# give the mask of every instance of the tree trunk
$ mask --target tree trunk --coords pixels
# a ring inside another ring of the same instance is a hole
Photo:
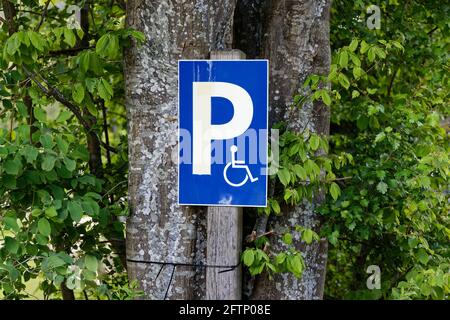
[[[127,4],[127,26],[146,33],[146,42],[140,47],[134,46],[126,52],[125,62],[126,102],[128,117],[129,157],[129,201],[131,213],[127,223],[127,259],[174,263],[195,264],[205,262],[206,232],[206,214],[204,208],[184,207],[177,206],[177,166],[176,162],[177,144],[177,59],[206,59],[211,50],[227,48],[231,40],[231,29],[235,0],[216,1],[212,0],[174,1],[165,0],[157,1],[129,0]],[[197,299],[205,297],[205,270],[186,266],[148,264],[129,262],[128,269],[130,280],[137,279],[147,298],[160,299]]]
[[[293,96],[297,94],[307,76],[311,74],[327,74],[329,70],[330,60],[329,27],[329,18],[330,0],[319,1],[309,0],[294,1],[278,0],[269,1],[262,22],[262,57],[269,59],[270,63],[270,122],[286,121],[289,130],[299,132],[306,127],[315,132],[326,135],[329,133],[329,109],[321,103],[308,104],[301,109],[291,107]],[[296,299],[321,299],[323,295],[327,255],[327,244],[326,239],[307,246],[297,242],[296,245],[304,254],[306,268],[301,279],[297,279],[291,274],[276,275],[273,280],[269,280],[267,275],[262,275],[256,279],[252,299],[273,299],[277,300]],[[323,201],[324,195],[318,192],[311,203],[305,201],[301,206],[284,208],[281,216],[270,219],[268,229],[283,233],[286,227],[294,228],[295,225],[301,225],[318,231],[321,225],[319,217],[314,210],[317,204]],[[270,249],[276,252],[286,249],[280,238],[272,237]]]

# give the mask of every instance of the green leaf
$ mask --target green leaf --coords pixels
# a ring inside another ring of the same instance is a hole
[[[357,55],[355,54],[351,54],[350,56],[351,60],[355,66],[356,66],[360,67],[361,65],[361,61]]]
[[[76,166],[76,161],[69,158],[64,156],[63,161],[68,171],[69,170],[71,172],[75,170]]]
[[[42,170],[49,172],[50,171],[53,169],[56,161],[56,157],[48,154],[44,156],[44,159],[41,165]]]
[[[252,265],[255,259],[255,256],[253,250],[249,249],[248,249],[244,251],[243,256],[243,260],[244,264],[248,267]]]
[[[320,143],[320,139],[318,135],[314,134],[312,134],[309,141],[309,145],[312,150],[315,151],[318,149]]]
[[[338,184],[334,182],[332,182],[330,186],[330,193],[333,199],[336,201],[339,196],[340,196],[341,192],[340,188]]]
[[[4,53],[5,55],[5,52],[11,56],[13,56],[17,51],[20,47],[20,41],[19,37],[17,33],[15,33],[6,41],[5,46]]]
[[[46,269],[49,270],[55,269],[65,265],[67,263],[57,255],[55,254],[53,254],[45,260],[45,263],[47,267]]]
[[[87,269],[93,272],[97,272],[98,266],[98,261],[96,257],[91,255],[86,255],[84,261],[85,259],[85,265]]]
[[[20,160],[16,159],[12,160],[7,160],[4,165],[4,169],[6,173],[12,175],[16,176],[22,168],[22,165]]]
[[[369,118],[368,118],[365,116],[361,115],[357,120],[357,126],[361,131],[367,129],[369,122]]]
[[[56,122],[63,122],[69,119],[72,115],[72,113],[71,112],[66,110],[62,110],[59,114],[56,120]]]
[[[287,257],[287,270],[293,273],[295,277],[300,278],[302,274],[303,270],[303,264],[301,256],[299,254],[295,254],[297,255]]]
[[[339,233],[339,231],[333,231],[328,237],[329,242],[333,245],[336,245],[338,241]]]
[[[313,231],[310,229],[305,229],[302,233],[302,240],[306,242],[307,244],[311,244],[313,239]]]
[[[88,91],[92,93],[94,93],[94,91],[97,85],[97,79],[93,78],[86,78],[85,80],[85,84]]]
[[[358,44],[358,40],[357,39],[353,39],[350,44],[349,46],[349,50],[353,52],[357,49]]]
[[[280,253],[276,256],[275,260],[276,264],[280,265],[283,264],[286,259],[287,255],[283,252],[281,253]]]
[[[8,251],[13,254],[16,254],[19,248],[19,242],[15,239],[11,237],[5,237],[4,242],[5,240],[5,246]]]
[[[57,135],[56,138],[56,142],[59,149],[63,154],[67,154],[69,149],[69,145],[67,141],[63,139],[64,138],[60,135]]]
[[[146,39],[146,38],[145,34],[139,31],[134,30],[130,30],[129,33],[129,35],[133,37],[140,42],[144,42]]]
[[[359,79],[363,74],[364,76],[364,70],[360,67],[357,66],[353,68],[353,75],[355,79]]]
[[[45,216],[48,218],[52,218],[57,216],[58,215],[56,210],[54,206],[52,206],[45,209]]]
[[[108,57],[112,59],[116,58],[118,55],[120,47],[119,46],[119,42],[118,37],[114,34],[104,34],[98,41],[96,45],[96,53],[101,56],[104,57]]]
[[[277,200],[272,200],[271,202],[270,200],[271,207],[273,210],[275,214],[279,214],[281,211],[281,209]]]
[[[385,194],[387,192],[388,186],[385,182],[381,181],[380,181],[377,186],[376,188],[380,193]]]
[[[292,243],[293,238],[291,233],[285,233],[282,238],[282,241],[287,245],[293,244]]]
[[[38,222],[38,229],[40,233],[44,236],[48,237],[51,233],[51,227],[49,221],[45,218],[40,218]]]
[[[421,263],[424,265],[427,265],[430,258],[428,254],[425,249],[421,248],[419,248],[415,254],[416,257],[419,261]]]
[[[269,262],[265,262],[264,265],[273,272],[277,272],[277,270],[275,266],[271,263]]]
[[[112,95],[110,92],[112,92],[112,88],[110,88],[109,84],[103,79],[98,83],[97,87],[99,96],[100,96],[103,100],[108,101],[111,99]]]
[[[40,142],[45,149],[52,149],[54,145],[52,136],[49,134],[43,134],[45,135],[41,135],[39,139]]]
[[[44,47],[46,46],[46,42],[44,38],[38,33],[33,31],[28,31],[28,36],[30,40],[32,45],[38,50],[40,51],[44,51]]]
[[[5,217],[4,219],[3,217],[3,222],[7,229],[9,229],[17,233],[20,229],[18,224],[17,222],[17,218],[15,217]]]
[[[40,214],[41,216],[42,210],[38,208],[34,208],[31,212],[31,215],[34,217],[38,217]]]
[[[17,101],[16,104],[18,110],[20,115],[25,118],[27,118],[28,117],[27,108],[25,104],[21,101]]]
[[[76,83],[72,91],[72,97],[75,102],[79,104],[83,101],[85,95],[85,91],[84,86],[80,83]]]
[[[375,60],[376,54],[375,56],[376,50],[375,52],[376,48],[377,47],[371,47],[368,51],[368,59],[371,63],[372,62]]]
[[[89,52],[89,69],[93,71],[96,75],[98,75],[102,72],[103,68],[102,67],[102,63],[98,55],[94,52]]]
[[[74,46],[76,43],[76,37],[72,29],[66,28],[64,28],[64,42],[68,44],[70,47],[74,47]]]
[[[297,177],[303,181],[305,181],[307,179],[307,175],[305,170],[301,165],[297,164],[295,166],[294,164],[293,170]]]
[[[401,49],[399,50],[404,51],[404,47],[400,43],[396,41],[392,41],[391,43],[398,49]]]
[[[350,83],[347,77],[342,73],[341,72],[338,76],[338,80],[341,86],[342,86],[346,89],[348,89],[350,87]]]
[[[385,59],[386,57],[386,52],[382,49],[378,47],[374,48],[376,49],[375,51],[376,55],[378,55],[381,59]]]
[[[34,117],[39,121],[42,122],[46,122],[47,120],[47,116],[46,112],[42,109],[38,107],[34,107],[33,110]]]
[[[348,64],[348,55],[347,51],[344,50],[340,52],[339,57],[339,64],[342,68],[346,68]]]
[[[304,163],[304,167],[307,173],[310,177],[318,176],[320,173],[320,167],[311,159],[306,159],[308,160]]]
[[[70,201],[68,204],[68,208],[71,218],[73,221],[78,223],[81,219],[83,214],[83,210],[79,202],[74,201]]]
[[[34,147],[30,145],[26,145],[22,150],[22,155],[24,156],[28,163],[32,164],[31,163],[35,162],[39,153],[37,149]]]
[[[108,46],[109,40],[109,34],[105,34],[97,41],[96,48],[96,53],[100,55],[101,56],[106,55],[106,51]]]
[[[327,106],[330,106],[331,104],[331,98],[328,92],[326,91],[328,90],[322,90],[321,94],[322,100]]]
[[[80,55],[79,60],[79,64],[81,71],[85,73],[89,70],[90,64],[90,52],[84,52]]]
[[[86,96],[85,102],[84,104],[85,106],[88,110],[91,115],[96,116],[97,116],[97,107],[92,101],[90,97],[91,96]]]
[[[285,186],[287,186],[290,180],[290,175],[289,171],[285,168],[278,170],[277,175],[281,183]]]
[[[360,52],[363,54],[368,50],[370,46],[368,45],[366,41],[362,40],[361,43]]]
[[[417,248],[415,247],[418,245],[419,241],[418,239],[414,237],[410,237],[408,240],[408,244],[411,249]]]
[[[89,153],[87,149],[82,145],[78,145],[75,149],[71,154],[71,158],[76,159],[80,159],[83,161],[89,161]]]

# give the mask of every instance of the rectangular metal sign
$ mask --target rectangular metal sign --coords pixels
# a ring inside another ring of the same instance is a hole
[[[268,60],[179,60],[179,205],[245,206],[266,207],[267,198],[268,98]]]

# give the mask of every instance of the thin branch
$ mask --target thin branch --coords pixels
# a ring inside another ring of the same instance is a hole
[[[54,51],[50,51],[49,54],[51,56],[70,55],[74,55],[83,50],[95,48],[94,46],[81,46],[83,47],[78,47],[60,50]]]
[[[325,181],[327,182],[339,181],[351,179],[354,177],[350,176],[346,176],[346,177],[337,178],[330,180]]]
[[[399,68],[396,68],[396,69],[391,78],[390,82],[388,86],[387,96],[389,97],[391,94],[391,92],[394,80],[399,70]]]
[[[440,28],[437,26],[435,27],[428,32],[427,33],[428,37],[429,36],[433,33],[435,32],[433,31],[435,31]]]
[[[48,11],[48,7],[51,1],[52,0],[48,0],[45,5],[43,12],[42,12],[40,21],[38,25],[36,26],[34,31],[36,32],[39,31],[39,30],[42,25],[44,21]]]
[[[100,101],[101,109],[102,109],[103,123],[103,127],[105,138],[105,143],[109,146],[110,146],[108,128],[107,115],[107,111],[105,105],[103,101]],[[106,152],[107,160],[109,166],[111,166],[111,155],[109,150],[107,148]]]
[[[250,243],[255,241],[256,240],[265,236],[279,235],[274,231],[272,230],[262,233],[263,234],[257,234],[257,232],[255,229],[251,234],[246,237],[246,241]]]
[[[46,94],[54,98],[68,108],[75,116],[83,127],[84,127],[88,134],[96,135],[96,133],[92,131],[92,129],[88,122],[84,119],[79,108],[64,97],[64,95],[57,89],[49,84],[48,81],[41,76],[39,74],[34,74],[30,71],[24,66],[22,64],[22,68],[27,76]],[[116,153],[118,151],[114,148],[109,146],[99,139],[98,139],[100,144],[106,149]],[[41,79],[43,83],[36,78],[36,75]]]

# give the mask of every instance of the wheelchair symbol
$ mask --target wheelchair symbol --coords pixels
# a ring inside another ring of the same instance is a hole
[[[245,161],[239,160],[236,159],[238,148],[234,145],[230,147],[231,155],[232,155],[231,162],[227,163],[227,164],[224,169],[223,174],[225,181],[231,186],[235,187],[239,187],[243,185],[250,179],[251,182],[255,182],[259,179],[253,177],[249,168],[245,163]],[[227,171],[230,167],[238,169],[245,169],[246,171],[246,175],[243,181],[239,183],[234,183],[229,180],[227,176]]]

